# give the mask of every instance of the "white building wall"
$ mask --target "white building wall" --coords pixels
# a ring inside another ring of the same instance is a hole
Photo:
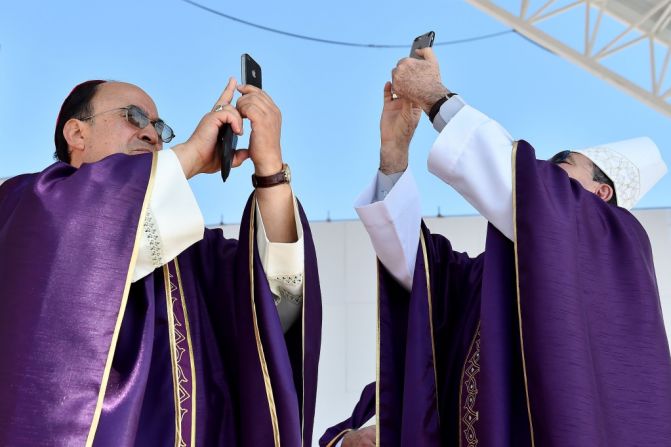
[[[375,379],[376,275],[376,259],[365,229],[359,221],[339,221],[335,222],[316,222],[311,225],[317,251],[323,302],[323,324],[319,384],[318,390],[313,445],[317,445],[317,441],[326,428],[348,417],[364,386]],[[634,210],[636,216],[644,226],[651,240],[663,309],[667,328],[671,328],[671,209]],[[473,257],[484,250],[486,221],[478,216],[431,218],[424,219],[431,230],[449,237],[455,250],[468,252]],[[227,237],[237,237],[238,226],[226,226],[224,230]]]

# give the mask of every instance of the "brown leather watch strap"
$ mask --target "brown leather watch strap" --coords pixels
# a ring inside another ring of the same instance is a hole
[[[274,186],[285,183],[290,183],[291,179],[291,173],[288,164],[284,163],[282,169],[278,173],[268,176],[261,177],[261,176],[252,175],[252,183],[255,188],[265,188]]]

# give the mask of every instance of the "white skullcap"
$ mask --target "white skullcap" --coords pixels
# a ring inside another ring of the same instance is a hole
[[[626,209],[631,209],[667,172],[667,168],[656,145],[650,138],[641,137],[573,151],[585,155],[613,181],[618,205]]]

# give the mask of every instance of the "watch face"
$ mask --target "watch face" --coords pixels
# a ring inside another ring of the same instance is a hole
[[[289,167],[286,163],[284,169],[285,182],[290,183],[291,181],[291,172]]]

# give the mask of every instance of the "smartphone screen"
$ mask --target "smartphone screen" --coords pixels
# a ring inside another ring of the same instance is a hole
[[[428,47],[432,47],[434,41],[435,35],[434,31],[430,31],[426,33],[419,36],[414,39],[411,49],[409,57],[418,59],[422,59],[415,52],[415,50],[424,48]]]

